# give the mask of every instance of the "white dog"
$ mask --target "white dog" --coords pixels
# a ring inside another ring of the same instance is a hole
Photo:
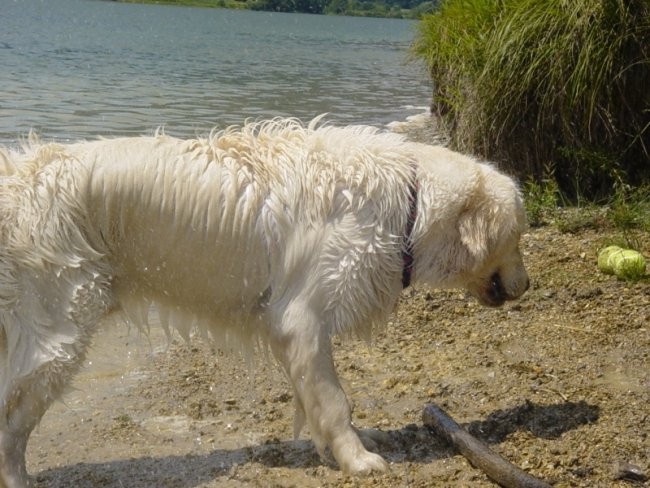
[[[320,454],[328,447],[343,470],[353,474],[385,469],[383,458],[366,450],[351,423],[350,409],[332,363],[331,335],[350,332],[365,336],[393,310],[401,290],[412,278],[436,287],[466,287],[483,303],[495,306],[521,295],[529,285],[517,242],[526,222],[521,197],[513,181],[489,166],[448,150],[406,141],[400,136],[365,127],[336,128],[314,122],[307,127],[294,120],[275,120],[214,133],[207,139],[181,140],[165,136],[111,139],[67,145],[33,143],[21,152],[0,149],[0,487],[28,486],[24,452],[31,431],[80,366],[99,319],[115,310],[122,310],[130,320],[144,325],[150,307],[154,304],[166,329],[175,328],[186,338],[194,327],[216,342],[235,339],[252,347],[259,341],[268,345],[292,382],[296,407],[295,435],[306,422]]]

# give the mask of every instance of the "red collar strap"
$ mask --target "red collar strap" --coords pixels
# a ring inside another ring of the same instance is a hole
[[[410,187],[409,204],[409,212],[406,224],[404,239],[404,246],[402,250],[403,269],[402,270],[402,282],[403,288],[407,288],[411,282],[411,277],[414,263],[413,252],[413,246],[412,233],[417,214],[417,205],[418,183],[415,179]]]

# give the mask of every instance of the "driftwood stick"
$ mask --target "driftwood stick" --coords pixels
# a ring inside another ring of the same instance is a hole
[[[473,465],[485,472],[487,476],[500,485],[506,488],[548,488],[552,486],[532,476],[515,466],[493,451],[484,443],[471,435],[461,427],[439,407],[430,404],[425,406],[423,413],[423,423],[432,428],[441,435]]]

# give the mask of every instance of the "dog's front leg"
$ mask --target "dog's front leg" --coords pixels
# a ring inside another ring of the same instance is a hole
[[[5,394],[1,401],[0,418],[0,488],[24,488],[30,486],[29,478],[26,469],[25,456],[28,439],[31,432],[43,415],[51,401],[53,393],[46,381],[46,376],[38,370],[34,375],[26,378],[16,378],[11,381],[9,388],[5,387]]]
[[[85,341],[81,341],[73,348],[68,345],[61,356],[44,363],[24,375],[17,375],[22,356],[8,358],[5,350],[0,353],[6,367],[4,374],[4,384],[0,385],[0,488],[24,488],[31,485],[26,468],[25,457],[28,440],[31,432],[39,422],[52,402],[59,397],[64,388],[81,364],[85,355]]]
[[[387,465],[382,457],[366,450],[351,423],[351,414],[347,399],[338,379],[332,357],[330,333],[320,317],[308,303],[295,300],[286,308],[274,327],[271,345],[274,354],[284,367],[293,385],[297,410],[302,409],[313,440],[319,454],[324,455],[325,449],[329,445],[334,457],[343,471],[352,474],[386,470]]]
[[[0,488],[24,488],[29,486],[28,476],[26,471],[25,454],[29,432],[25,432],[15,433],[4,429],[0,434]]]

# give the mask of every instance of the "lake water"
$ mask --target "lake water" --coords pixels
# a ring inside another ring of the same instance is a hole
[[[84,0],[0,0],[0,143],[12,144],[34,128],[45,139],[67,140],[108,135],[144,134],[164,125],[167,134],[182,136],[204,134],[214,127],[241,123],[247,118],[293,116],[306,120],[327,111],[332,122],[382,125],[421,112],[428,105],[431,89],[423,66],[408,62],[408,47],[414,35],[416,22],[406,20],[342,17],[144,5]]]

